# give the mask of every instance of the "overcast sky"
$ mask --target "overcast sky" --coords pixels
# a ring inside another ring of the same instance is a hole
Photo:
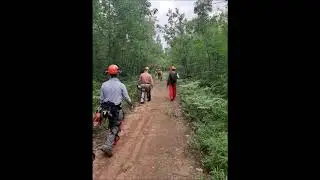
[[[158,21],[157,24],[163,25],[167,23],[168,18],[166,15],[166,14],[168,11],[168,9],[173,9],[178,8],[180,13],[185,13],[185,17],[189,20],[195,17],[196,16],[194,13],[194,2],[197,0],[149,0],[151,3],[151,9],[156,8],[158,9],[158,11],[156,15]],[[213,9],[214,11],[218,9],[219,8],[224,8],[227,3],[228,2],[223,2],[223,0],[214,0],[213,5]],[[162,38],[161,38],[163,46],[164,45],[164,39]]]

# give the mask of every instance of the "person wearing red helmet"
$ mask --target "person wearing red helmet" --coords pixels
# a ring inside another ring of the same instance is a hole
[[[173,65],[172,67],[171,65],[168,78],[167,83],[167,87],[169,87],[169,97],[171,101],[174,101],[176,97],[176,86],[177,80],[179,77],[179,76],[176,71],[176,69]]]
[[[120,70],[118,66],[113,64],[107,67],[106,74],[110,75],[110,79],[104,82],[101,87],[100,96],[100,104],[101,108],[108,111],[107,118],[108,116],[109,124],[109,130],[110,130],[105,143],[101,148],[101,149],[108,157],[112,156],[112,147],[114,143],[115,139],[119,132],[121,123],[119,117],[119,113],[121,109],[121,104],[122,100],[129,102],[127,103],[131,105],[131,109],[133,107],[132,103],[125,85],[122,83],[120,81],[117,77],[120,72]]]

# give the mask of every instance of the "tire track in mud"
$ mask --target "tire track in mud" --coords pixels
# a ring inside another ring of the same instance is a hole
[[[132,170],[134,164],[141,164],[139,160],[140,159],[144,158],[143,157],[147,152],[149,144],[152,139],[150,136],[152,136],[152,132],[154,131],[154,128],[152,128],[152,123],[150,122],[154,121],[156,117],[159,113],[153,113],[152,116],[148,117],[148,121],[146,125],[143,128],[143,129],[139,135],[142,139],[143,140],[139,141],[135,148],[133,152],[133,156],[129,159],[122,170],[118,175],[117,173],[117,179],[125,179],[125,173],[130,172],[128,171]],[[146,107],[148,111],[159,110],[148,107]]]
[[[93,180],[134,179],[199,179],[199,173],[194,169],[200,166],[198,162],[194,161],[190,153],[185,153],[187,145],[187,140],[186,133],[188,133],[181,117],[180,118],[172,114],[178,106],[178,103],[168,101],[167,92],[164,82],[156,85],[152,92],[152,101],[139,106],[130,114],[125,117],[123,132],[119,133],[121,138],[113,150],[113,157],[110,158],[103,156],[102,152],[98,152],[96,159],[93,163]]]
[[[130,114],[125,118],[127,119],[124,125],[127,128],[124,128],[124,136],[121,136],[119,143],[115,146],[113,150],[114,154],[113,158],[116,160],[111,162],[107,157],[103,157],[102,152],[100,157],[106,160],[103,167],[98,168],[100,169],[104,168],[108,163],[108,168],[103,171],[99,173],[95,174],[95,178],[100,179],[104,179],[106,173],[109,179],[114,179],[120,174],[127,171],[131,166],[132,161],[139,155],[139,151],[145,142],[145,137],[144,133],[146,129],[148,129],[152,119],[142,115],[144,114],[143,110],[147,107],[138,107],[134,114]],[[121,149],[117,148],[121,146]],[[127,152],[133,152],[129,154]],[[130,133],[132,130],[132,134]],[[117,162],[120,161],[120,163]]]
[[[126,161],[125,159],[120,166],[123,164],[124,164],[120,169],[118,172],[116,177],[117,177],[124,173],[128,171],[132,168],[134,162],[136,161],[140,154],[141,149],[147,145],[146,140],[148,140],[148,139],[145,134],[146,131],[144,130],[150,128],[151,120],[150,118],[145,118],[144,116],[144,119],[147,119],[146,125],[144,122],[139,124],[141,124],[143,125],[138,128],[139,133],[137,133],[132,137],[135,137],[135,142],[133,142],[134,146],[132,150],[132,156],[130,156],[130,155],[126,157]]]

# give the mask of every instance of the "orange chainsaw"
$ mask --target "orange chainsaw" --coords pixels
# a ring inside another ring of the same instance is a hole
[[[93,120],[93,127],[100,126],[102,124],[103,118],[101,114],[101,107],[99,106],[94,115]]]

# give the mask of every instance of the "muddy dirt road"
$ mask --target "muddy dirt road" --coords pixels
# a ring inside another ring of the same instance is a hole
[[[101,151],[96,151],[96,159],[93,163],[93,180],[133,179],[157,179],[161,180],[170,179],[199,179],[203,172],[195,170],[200,166],[199,161],[195,160],[194,156],[188,151],[188,146],[187,142],[190,134],[190,131],[182,117],[180,105],[176,102],[170,102],[168,99],[168,91],[164,81],[156,84],[152,91],[152,100],[136,107],[134,111],[126,115],[123,130],[120,134],[121,138],[113,150],[113,155],[111,158],[105,157]],[[103,142],[106,132],[101,137],[100,141]]]

